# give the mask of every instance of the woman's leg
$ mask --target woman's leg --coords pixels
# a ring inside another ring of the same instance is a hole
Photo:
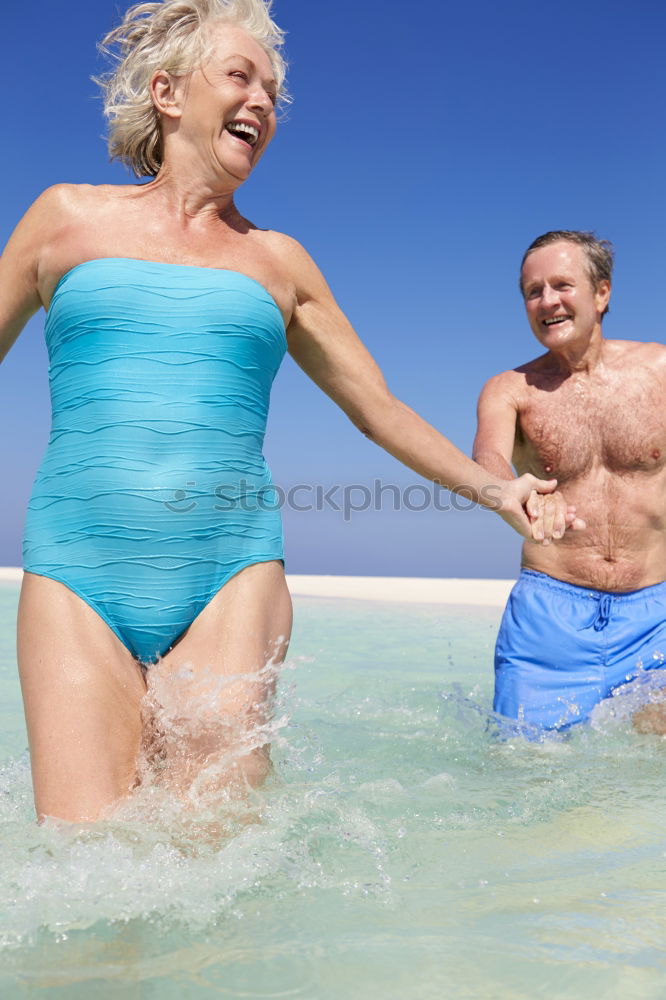
[[[136,779],[136,759],[141,740],[141,703],[146,690],[142,669],[99,615],[62,583],[26,572],[21,592],[18,620],[18,660],[29,738],[36,809],[39,818],[50,816],[72,821],[96,820],[108,806],[128,794]]]
[[[153,713],[153,728],[159,743],[163,781],[178,794],[186,796],[194,784],[201,805],[209,794],[218,799],[221,789],[233,794],[262,781],[270,768],[267,728],[276,679],[276,667],[286,656],[292,621],[291,600],[280,561],[254,564],[239,572],[221,588],[168,654],[148,670],[148,703]]]

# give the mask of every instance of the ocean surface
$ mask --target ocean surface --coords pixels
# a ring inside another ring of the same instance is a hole
[[[34,823],[27,750],[13,650],[17,585],[0,583],[0,838],[0,997],[75,1000],[123,998],[307,998],[315,1000],[528,1000],[539,997],[649,1000],[666,997],[666,742],[631,727],[631,712],[646,691],[628,691],[598,707],[592,722],[565,739],[536,742],[498,739],[491,713],[492,647],[501,612],[492,609],[303,598],[295,600],[296,624],[288,662],[282,670],[272,723],[273,773],[263,788],[244,799],[185,813],[149,784],[110,820],[81,827]]]

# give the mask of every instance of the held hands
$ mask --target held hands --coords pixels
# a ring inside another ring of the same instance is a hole
[[[559,490],[549,494],[541,494],[533,489],[525,505],[526,512],[530,520],[532,540],[548,545],[554,540],[561,539],[567,529],[576,530],[583,530],[586,526],[585,522],[576,516],[576,507],[567,503]]]
[[[525,538],[546,545],[562,537],[567,529],[581,530],[586,527],[585,522],[576,516],[576,507],[567,504],[562,495],[556,490],[557,480],[540,480],[530,474],[526,474],[516,479],[508,482],[502,488],[499,512],[501,517]]]

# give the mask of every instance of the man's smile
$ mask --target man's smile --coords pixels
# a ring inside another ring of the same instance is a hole
[[[549,327],[560,324],[567,321],[572,319],[571,315],[567,314],[547,318],[542,321],[543,325]]]

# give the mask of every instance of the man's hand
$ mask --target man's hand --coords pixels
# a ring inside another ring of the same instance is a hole
[[[547,544],[555,538],[561,538],[567,528],[579,530],[585,527],[585,522],[576,517],[574,507],[565,503],[560,493],[556,493],[557,480],[540,480],[530,474],[525,475],[505,483],[500,496],[498,513],[512,527],[527,540],[538,540]]]
[[[534,490],[530,494],[525,505],[525,509],[531,523],[531,539],[548,546],[554,540],[562,538],[566,530],[583,530],[586,526],[585,522],[576,516],[576,509],[574,505],[567,504],[562,494],[558,491],[548,494],[541,494]]]

